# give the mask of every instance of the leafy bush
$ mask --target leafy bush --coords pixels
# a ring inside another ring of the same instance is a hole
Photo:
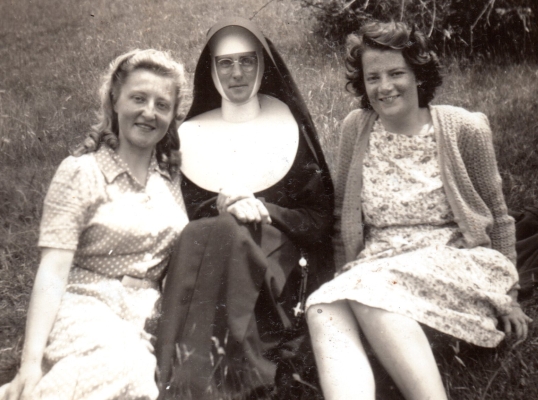
[[[300,0],[302,6],[311,10],[317,22],[315,32],[322,37],[332,42],[343,43],[347,35],[359,29],[364,22],[373,19],[385,21],[395,20],[414,24],[429,37],[439,53],[444,55],[467,56],[479,56],[487,58],[521,60],[538,57],[538,2],[534,0],[361,0]]]

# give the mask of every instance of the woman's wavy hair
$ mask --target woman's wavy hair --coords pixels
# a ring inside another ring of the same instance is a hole
[[[174,117],[164,137],[156,146],[156,155],[159,166],[173,174],[177,173],[180,164],[178,128],[183,116],[179,115],[180,105],[184,97],[187,86],[183,66],[172,59],[169,53],[152,49],[142,50],[136,49],[118,57],[110,63],[108,71],[103,75],[101,87],[99,92],[101,101],[100,108],[97,114],[98,122],[94,125],[81,145],[75,150],[74,155],[80,155],[96,151],[103,143],[115,151],[119,144],[119,134],[118,115],[114,110],[114,106],[120,94],[121,89],[130,74],[136,70],[147,70],[161,76],[172,78],[175,85],[175,103],[173,107]]]
[[[418,86],[419,107],[426,107],[434,97],[436,89],[442,84],[441,68],[437,55],[430,50],[426,37],[414,27],[410,29],[404,22],[387,22],[373,21],[364,24],[357,34],[350,34],[347,39],[347,49],[345,62],[347,70],[346,76],[347,80],[346,89],[361,99],[361,107],[367,109],[372,108],[366,92],[362,59],[362,55],[367,49],[386,50],[396,50],[401,51],[403,57],[414,73]]]

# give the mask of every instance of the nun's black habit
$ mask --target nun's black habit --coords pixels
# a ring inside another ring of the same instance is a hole
[[[184,176],[182,190],[191,222],[184,230],[170,264],[163,297],[163,312],[158,333],[157,354],[163,386],[177,392],[187,388],[196,399],[204,398],[204,389],[209,385],[231,385],[234,390],[247,390],[281,384],[293,381],[292,374],[308,379],[300,369],[311,362],[305,359],[308,347],[307,331],[303,315],[297,313],[299,301],[303,306],[307,295],[333,275],[330,245],[333,208],[333,189],[329,173],[310,114],[286,66],[274,47],[252,22],[239,18],[228,18],[218,23],[209,30],[207,41],[222,28],[233,25],[242,27],[253,33],[263,46],[265,69],[259,93],[277,98],[288,106],[299,127],[299,147],[291,169],[278,183],[254,195],[263,202],[270,214],[272,224],[241,224],[230,213],[219,214],[215,205],[217,194],[203,189]],[[207,43],[195,70],[193,103],[186,120],[221,106],[221,96],[212,82],[210,50]],[[303,261],[307,260],[308,280],[304,279]],[[179,350],[182,360],[177,359]]]

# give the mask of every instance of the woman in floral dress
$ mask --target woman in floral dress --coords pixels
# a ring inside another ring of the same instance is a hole
[[[348,84],[361,99],[361,108],[350,113],[344,122],[338,158],[335,191],[336,234],[334,240],[337,276],[310,296],[307,303],[307,317],[323,391],[326,399],[375,399],[375,386],[372,371],[359,336],[359,326],[376,355],[407,399],[446,399],[446,394],[429,344],[420,323],[477,346],[494,347],[513,331],[518,340],[525,340],[529,320],[517,303],[518,276],[515,267],[514,221],[507,215],[488,122],[484,115],[449,106],[429,106],[435,90],[442,82],[437,57],[428,49],[424,35],[400,23],[371,22],[348,39]],[[499,317],[504,331],[496,329]]]
[[[31,298],[20,370],[14,380],[0,389],[0,398],[11,400],[16,399],[66,400],[71,399],[157,399],[158,393],[155,378],[156,361],[151,342],[151,325],[155,326],[156,308],[160,293],[159,287],[171,250],[187,220],[186,211],[180,189],[177,156],[178,143],[176,118],[184,86],[183,68],[166,53],[154,50],[136,50],[115,58],[105,76],[101,90],[100,120],[78,151],[79,155],[66,158],[57,170],[45,199],[39,241],[42,254]]]

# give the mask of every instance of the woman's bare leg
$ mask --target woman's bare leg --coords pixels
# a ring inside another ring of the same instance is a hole
[[[375,384],[372,371],[360,338],[358,325],[354,314],[346,301],[340,301],[336,303],[315,305],[309,308],[307,312],[307,319],[321,384],[325,400],[373,400],[375,396]]]
[[[361,328],[380,361],[393,379],[407,400],[443,400],[447,398],[438,368],[432,353],[430,345],[419,323],[408,317],[354,302],[349,302],[351,308],[356,316]]]

